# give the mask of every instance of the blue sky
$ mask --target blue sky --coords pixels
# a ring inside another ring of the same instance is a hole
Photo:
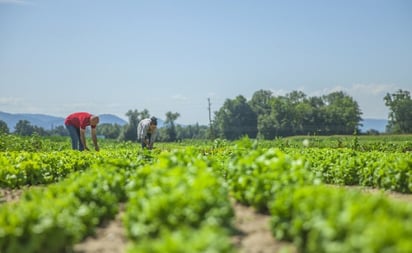
[[[210,98],[212,111],[217,111],[227,98],[234,99],[238,94],[250,99],[254,92],[261,89],[270,90],[276,95],[284,95],[294,90],[300,90],[309,96],[319,96],[342,90],[358,102],[365,118],[387,118],[388,109],[384,104],[383,97],[400,89],[412,91],[412,0],[382,0],[246,1],[242,0],[156,1],[127,0],[123,1],[95,0],[80,1],[30,0],[0,0],[0,111],[12,113],[40,113],[63,117],[74,111],[87,111],[97,114],[112,113],[124,118],[128,109],[148,109],[151,114],[161,118],[169,111],[181,113],[177,122],[184,124],[208,124],[208,98]]]

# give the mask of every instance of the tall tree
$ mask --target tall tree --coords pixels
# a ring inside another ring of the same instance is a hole
[[[139,116],[140,114],[137,109],[133,110],[129,110],[125,115],[128,117],[129,123],[124,126],[123,131],[120,137],[120,139],[127,141],[136,141],[137,139],[137,126],[139,122]]]
[[[2,120],[0,120],[0,134],[7,134],[9,133],[9,129],[6,122]]]
[[[293,91],[290,93],[286,94],[287,102],[287,106],[286,110],[287,112],[287,116],[290,121],[291,133],[292,135],[301,134],[305,132],[304,128],[307,118],[310,117],[311,109],[307,102],[306,94],[301,91]]]
[[[273,95],[271,91],[267,90],[257,90],[253,95],[250,101],[249,100],[249,104],[254,112],[258,115],[266,114],[270,114],[271,110],[271,100]]]
[[[384,98],[385,104],[390,109],[389,116],[389,120],[387,128],[388,128],[389,132],[398,133],[412,133],[412,100],[409,91],[405,91],[400,89],[396,93],[390,94],[388,92]]]
[[[275,113],[271,111],[271,113],[267,114],[262,114],[257,116],[258,123],[257,124],[258,133],[258,137],[264,139],[274,139],[277,135],[278,134],[276,126],[277,124],[276,114]]]
[[[25,136],[29,136],[33,134],[34,130],[34,128],[28,120],[20,120],[16,123],[15,128],[15,133],[18,135]]]
[[[220,137],[228,139],[236,139],[243,135],[247,135],[253,138],[258,133],[258,138],[272,139],[278,136],[286,136],[317,133],[318,134],[352,134],[359,129],[362,114],[358,105],[354,99],[343,92],[336,92],[320,97],[308,97],[301,91],[293,91],[285,96],[280,96],[274,97],[270,91],[260,90],[253,94],[252,98],[247,104],[245,98],[239,95],[235,100],[227,99],[219,111],[215,113],[215,129],[218,130]]]
[[[319,134],[323,132],[324,132],[325,120],[325,116],[323,112],[324,111],[325,103],[322,97],[318,97],[314,96],[315,97],[309,97],[308,100],[308,104],[310,105],[311,109],[311,113],[310,117],[307,118],[305,124],[305,129],[306,133],[304,134]]]
[[[97,129],[97,133],[98,135],[102,135],[106,138],[111,139],[118,139],[121,132],[121,126],[117,124],[111,124],[105,123],[107,124],[99,124],[99,126]]]
[[[69,132],[67,130],[65,126],[61,125],[60,125],[56,127],[55,127],[50,131],[50,135],[65,136],[69,136]]]
[[[166,119],[164,123],[165,123],[166,133],[167,137],[166,137],[168,141],[176,141],[177,137],[176,128],[174,123],[175,121],[180,115],[179,113],[173,113],[169,111],[169,112],[166,113]]]
[[[258,138],[269,139],[274,138],[275,130],[274,124],[273,117],[271,117],[271,105],[273,101],[273,95],[271,91],[267,90],[257,90],[253,95],[249,103],[250,106],[257,116],[257,129],[258,133],[257,134]]]
[[[208,139],[209,129],[210,131],[210,126],[202,125],[202,126],[197,123],[195,123],[197,124],[184,126],[178,125],[174,126],[176,127],[177,138],[178,140],[189,139]]]
[[[245,135],[249,136],[251,138],[255,138],[257,134],[257,116],[256,114],[243,96],[239,95],[233,100],[227,99],[222,107],[215,114],[215,129],[217,129],[221,137],[231,140],[237,139]]]
[[[324,109],[325,124],[326,126],[325,132],[328,134],[352,134],[356,131],[359,131],[360,122],[362,113],[357,102],[353,98],[341,91],[333,92],[327,95],[323,96],[324,101],[326,106]]]
[[[150,114],[148,110],[146,109],[145,109],[138,114],[140,116],[140,120],[139,118],[138,122],[143,119],[151,117],[150,116]]]
[[[272,107],[271,118],[273,122],[275,130],[275,136],[290,136],[294,134],[293,125],[294,120],[294,116],[293,107],[288,97],[278,96],[273,100]]]

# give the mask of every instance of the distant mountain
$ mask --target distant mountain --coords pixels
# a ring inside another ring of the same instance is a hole
[[[117,124],[122,126],[128,123],[128,122],[122,119],[115,115],[111,114],[103,114],[99,115],[99,124]]]
[[[17,123],[21,120],[25,120],[29,121],[31,125],[41,127],[47,130],[51,130],[53,128],[64,124],[64,118],[60,117],[53,116],[41,114],[14,114],[2,112],[0,112],[0,120],[1,120],[5,121],[11,133],[12,132],[13,132]]]
[[[23,113],[15,114],[0,112],[0,120],[5,121],[10,131],[13,132],[16,125],[20,120],[25,120],[29,121],[31,125],[41,127],[46,130],[50,130],[55,127],[59,126],[64,125],[64,117],[59,117],[42,114],[25,114]],[[99,115],[100,119],[100,123],[106,123],[113,124],[124,125],[128,122],[115,115],[109,114],[103,114]]]
[[[361,131],[363,132],[367,132],[369,130],[373,129],[378,131],[379,132],[384,133],[386,130],[386,125],[388,124],[388,120],[384,119],[362,119],[364,120],[360,122],[364,125],[361,127]]]

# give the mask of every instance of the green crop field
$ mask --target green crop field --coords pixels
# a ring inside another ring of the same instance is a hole
[[[100,140],[101,152],[81,152],[70,150],[69,138],[18,137],[13,135],[1,135],[0,144],[0,237],[0,253],[33,252],[73,252],[75,245],[94,233],[104,222],[113,220],[123,206],[122,225],[128,240],[126,252],[239,252],[231,240],[235,231],[233,201],[249,206],[258,212],[270,215],[270,229],[275,239],[293,243],[299,252],[412,252],[412,203],[408,201],[395,201],[384,194],[369,194],[346,186],[375,188],[383,192],[391,191],[408,195],[412,193],[412,135],[350,136],[301,136],[264,141],[244,139],[234,142],[218,139],[214,141],[185,141],[178,143],[156,143],[156,148],[150,151],[142,150],[137,143]],[[6,195],[17,188],[22,192],[20,196],[10,200]]]

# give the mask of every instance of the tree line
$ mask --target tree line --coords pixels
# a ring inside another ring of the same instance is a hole
[[[226,99],[222,107],[214,113],[214,118],[208,126],[198,124],[183,126],[175,123],[180,116],[178,112],[166,112],[164,126],[159,129],[158,141],[170,142],[186,139],[209,139],[220,138],[232,140],[245,136],[252,138],[273,139],[277,137],[283,137],[297,135],[327,135],[360,133],[361,119],[362,113],[357,102],[349,95],[341,91],[333,92],[326,95],[309,97],[301,91],[293,91],[283,96],[274,96],[270,90],[257,90],[249,101],[244,96],[240,95],[233,99]],[[412,133],[412,100],[409,91],[399,90],[393,94],[387,93],[383,100],[389,109],[388,122],[386,133]],[[140,120],[151,116],[147,108],[140,111],[133,109],[124,114],[128,117],[128,123],[123,126],[116,124],[100,124],[96,131],[98,135],[110,139],[116,139],[120,141],[137,141],[137,126]],[[54,135],[69,136],[64,126],[59,126],[51,130],[47,130],[30,124],[28,120],[21,120],[16,124],[14,134],[26,136],[36,133],[42,136]],[[0,120],[0,133],[9,133],[9,129],[4,121]]]
[[[357,102],[349,95],[341,91],[333,92],[326,95],[309,97],[301,91],[293,91],[283,96],[274,96],[270,90],[257,90],[249,101],[241,95],[233,99],[227,99],[219,110],[215,114],[215,119],[213,123],[213,129],[218,137],[233,140],[245,135],[254,138],[272,139],[279,137],[298,135],[327,135],[360,133],[360,129],[362,118],[362,113]],[[384,100],[390,111],[386,133],[412,133],[412,101],[409,91],[399,90],[392,94],[387,93]]]
[[[310,135],[352,134],[359,129],[362,114],[357,102],[348,95],[341,91],[332,93],[319,97],[309,97],[301,91],[294,91],[283,96],[274,96],[271,91],[265,90],[260,90],[255,92],[249,102],[241,94],[234,99],[228,99],[216,114],[215,121],[215,129],[220,136],[231,140],[236,139],[245,134],[253,138],[272,139],[279,136]]]

